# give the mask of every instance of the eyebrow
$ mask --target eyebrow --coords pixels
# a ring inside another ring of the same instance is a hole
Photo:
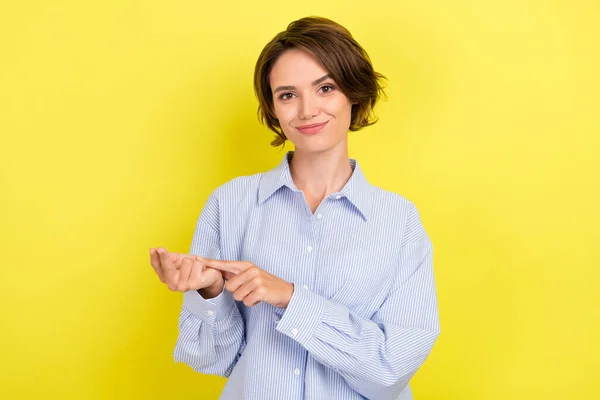
[[[275,89],[273,93],[276,93],[280,91],[290,90],[294,90],[297,88],[294,86],[280,86]],[[331,77],[328,73],[320,78],[312,82],[312,86],[315,86],[321,83],[327,79]]]

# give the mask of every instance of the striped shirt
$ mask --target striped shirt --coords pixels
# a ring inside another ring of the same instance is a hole
[[[412,399],[409,381],[428,356],[439,333],[439,324],[432,258],[432,246],[415,206],[405,198],[369,184],[356,161],[351,158],[352,176],[340,191],[328,195],[313,214],[302,193],[292,182],[289,165],[294,153],[289,151],[277,167],[265,173],[235,178],[214,190],[207,201],[197,222],[190,253],[214,259],[249,261],[263,269],[295,285],[288,308],[282,309],[263,302],[249,308],[225,290],[218,296],[205,301],[196,290],[185,293],[179,320],[179,334],[174,351],[174,361],[185,363],[198,372],[228,377],[220,399],[294,400],[298,399]]]

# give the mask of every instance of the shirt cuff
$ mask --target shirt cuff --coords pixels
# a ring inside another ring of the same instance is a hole
[[[328,300],[309,290],[294,284],[294,291],[287,308],[283,311],[283,315],[276,326],[276,330],[295,340],[302,345],[306,344],[313,334],[321,320],[323,313],[327,306]]]
[[[184,293],[184,302],[183,306],[191,313],[206,323],[212,325],[221,324],[231,319],[235,307],[237,307],[231,293],[224,290],[217,296],[215,298],[205,299],[199,294],[197,290],[191,290]]]

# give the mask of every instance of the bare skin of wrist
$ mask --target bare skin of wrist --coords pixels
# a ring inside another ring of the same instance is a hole
[[[197,290],[200,295],[205,299],[211,299],[218,296],[221,293],[223,289],[224,283],[224,279],[220,279],[211,286],[207,288],[199,289]]]

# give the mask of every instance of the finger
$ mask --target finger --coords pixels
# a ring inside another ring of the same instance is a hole
[[[222,275],[225,280],[229,280],[236,276],[237,275],[230,272],[222,271]]]
[[[186,292],[189,288],[189,279],[191,272],[193,264],[193,260],[189,258],[184,258],[182,261],[181,266],[179,270],[179,279],[176,286],[176,291]]]
[[[205,265],[212,268],[217,269],[221,271],[230,272],[236,274],[238,274],[244,271],[253,266],[251,262],[244,261],[217,260],[205,258]]]
[[[205,267],[202,261],[197,257],[193,262],[192,269],[188,280],[189,282],[189,287],[197,290],[205,287],[204,284],[206,280],[206,275],[205,277],[204,271]]]
[[[166,283],[166,281],[161,265],[158,253],[157,254],[156,249],[150,248],[149,250],[150,254],[150,258],[151,264],[152,266],[159,278],[162,283]]]
[[[167,284],[172,284],[174,287],[177,283],[177,277],[178,273],[173,264],[170,257],[169,252],[165,249],[161,247],[157,249],[160,259],[162,270],[166,279]],[[175,288],[168,287],[172,290]]]
[[[259,287],[259,279],[253,278],[246,282],[234,291],[233,292],[233,298],[237,301],[241,301],[245,299],[248,295]]]
[[[182,266],[181,265],[182,261],[186,258],[192,258],[193,256],[187,254],[181,253],[171,253],[176,255],[174,263],[175,268],[178,269]]]
[[[265,301],[265,293],[255,290],[245,297],[243,301],[244,304],[249,307],[253,306],[261,302],[261,301]]]
[[[240,287],[252,279],[257,278],[260,273],[260,269],[258,267],[254,267],[247,270],[235,276],[228,280],[225,286],[226,290],[227,290],[233,293]]]
[[[207,258],[205,261],[205,266],[222,271],[226,272],[230,272],[236,274],[237,274],[240,268],[235,265],[235,261],[216,260]]]

